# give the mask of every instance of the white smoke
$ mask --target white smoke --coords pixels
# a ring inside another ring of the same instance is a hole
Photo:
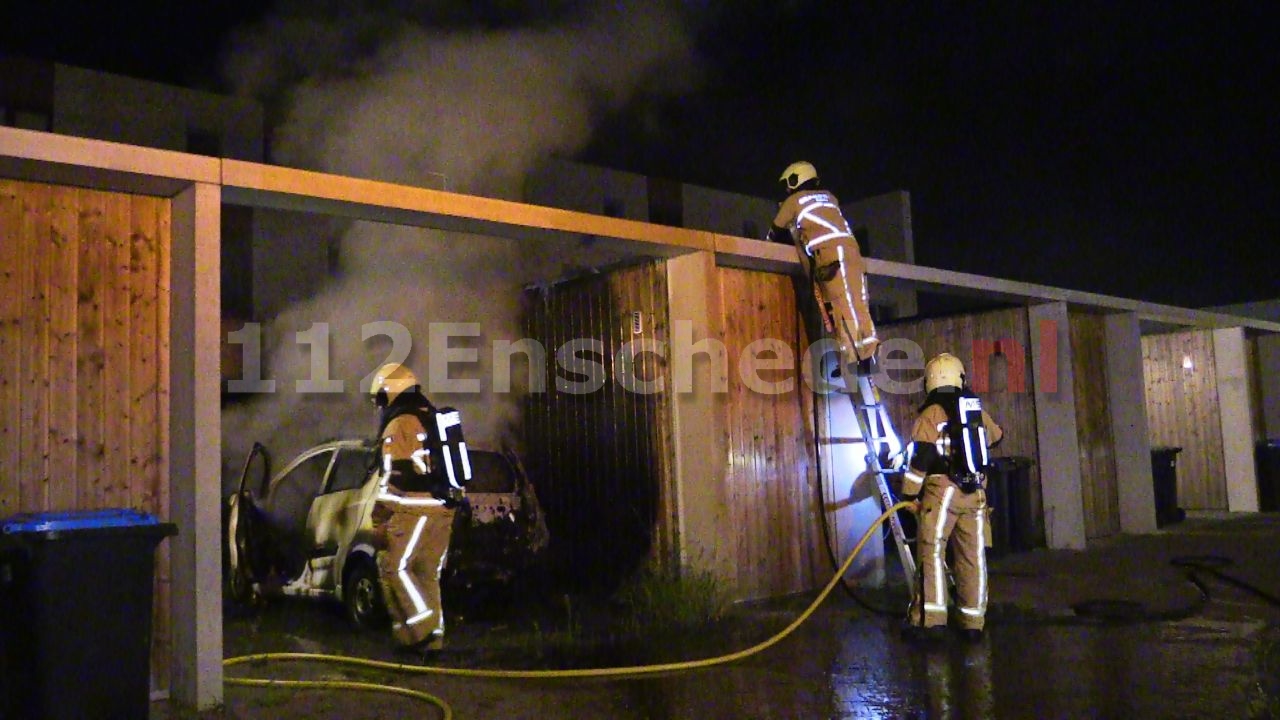
[[[342,20],[270,21],[263,27],[289,31],[278,37],[262,30],[246,35],[229,67],[265,73],[242,81],[242,87],[272,85],[279,77],[266,72],[280,59],[310,42],[314,67],[287,91],[287,110],[273,135],[273,160],[285,165],[438,188],[443,180],[449,191],[518,199],[524,178],[545,157],[575,153],[589,142],[597,113],[619,110],[640,91],[673,93],[688,89],[693,52],[679,16],[659,2],[607,3],[585,17],[538,29],[445,32],[406,23],[353,63],[322,55],[323,38],[339,39]],[[224,415],[224,452],[231,467],[255,440],[263,442],[281,459],[328,437],[372,435],[376,423],[373,407],[360,394],[360,382],[388,357],[388,337],[361,339],[368,323],[389,322],[407,327],[414,346],[407,363],[425,380],[434,348],[427,347],[431,323],[480,323],[481,337],[454,341],[453,346],[478,349],[479,361],[450,367],[450,379],[477,378],[485,393],[432,398],[461,408],[468,438],[480,446],[513,442],[521,411],[518,394],[493,395],[490,350],[494,340],[519,340],[520,294],[525,284],[558,278],[565,266],[600,265],[615,259],[572,239],[543,244],[362,222],[351,224],[340,241],[341,275],[309,300],[291,305],[264,328],[265,378],[276,380],[276,391],[228,408]],[[328,324],[328,378],[344,382],[342,393],[299,393],[296,381],[319,380],[309,346],[294,338],[315,323]],[[389,21],[364,17],[362,27],[390,27]],[[316,247],[316,238],[299,238],[298,248]]]

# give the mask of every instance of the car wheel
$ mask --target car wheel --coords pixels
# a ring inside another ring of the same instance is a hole
[[[378,572],[372,560],[363,557],[351,559],[352,567],[347,571],[343,595],[348,617],[356,627],[364,629],[378,627],[386,621],[387,616]]]

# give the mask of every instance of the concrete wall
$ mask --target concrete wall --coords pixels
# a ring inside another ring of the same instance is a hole
[[[254,208],[252,222],[253,243],[249,249],[251,281],[252,319],[262,321],[270,319],[293,303],[305,299],[320,290],[331,278],[331,258],[336,249],[347,223],[320,215]]]
[[[217,156],[260,162],[264,156],[264,110],[256,100],[193,90],[63,65],[56,65],[54,77],[54,103],[53,132],[178,151],[194,151]],[[190,147],[189,141],[194,133],[216,137],[217,147],[208,149]]]
[[[558,158],[551,158],[544,162],[525,180],[524,197],[528,203],[576,211],[642,221],[648,221],[649,205],[646,176],[587,165]]]
[[[895,191],[842,204],[842,210],[854,229],[866,228],[866,252],[871,257],[907,263],[915,263],[910,200],[910,194],[905,191]]]
[[[870,257],[886,260],[914,264],[914,246],[909,192],[895,191],[865,199],[843,203],[842,210],[857,235],[866,239],[865,253]],[[872,305],[892,319],[914,317],[918,312],[917,292],[912,285],[881,276],[870,276],[868,286]]]
[[[775,201],[693,185],[684,185],[682,189],[683,197],[684,227],[740,237],[764,240],[779,206]]]

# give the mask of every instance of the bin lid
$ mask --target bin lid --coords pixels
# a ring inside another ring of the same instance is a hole
[[[43,532],[120,527],[130,527],[158,525],[158,520],[154,515],[131,509],[103,509],[105,510],[65,511],[18,514],[4,520],[0,526],[5,534],[28,532]]]

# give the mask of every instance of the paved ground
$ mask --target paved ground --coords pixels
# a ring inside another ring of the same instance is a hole
[[[244,667],[230,671],[237,675],[370,680],[426,690],[447,700],[458,718],[693,718],[1263,718],[1280,716],[1280,514],[1221,518],[1194,518],[1151,536],[1115,538],[1082,552],[1036,551],[992,560],[992,608],[987,637],[976,646],[953,640],[924,649],[899,638],[897,619],[870,612],[837,591],[796,633],[763,653],[717,668],[639,679],[529,681],[456,678],[384,672],[366,673],[316,665]],[[751,645],[787,623],[806,605],[806,597],[742,609],[741,619],[706,635],[562,658],[555,655],[557,629],[518,629],[491,621],[465,623],[451,631],[451,645],[435,663],[463,667],[535,667],[632,663],[700,656]],[[263,614],[226,622],[227,655],[270,650],[328,652],[396,660],[381,633],[353,633],[332,610],[309,604],[278,604]],[[227,688],[225,710],[210,717],[242,719],[439,717],[438,712],[414,700],[345,691]],[[901,603],[893,592],[863,597],[868,604]],[[1171,562],[1191,556],[1198,567],[1193,583],[1187,568]],[[157,704],[153,717],[180,717]]]

